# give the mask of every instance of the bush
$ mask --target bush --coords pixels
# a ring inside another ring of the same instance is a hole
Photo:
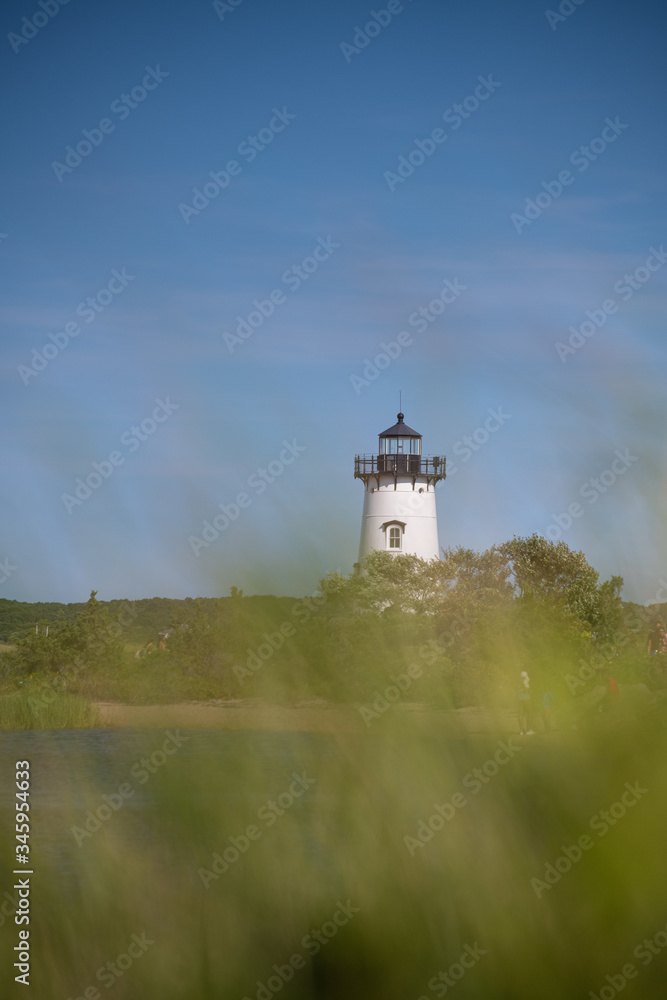
[[[90,598],[74,622],[68,621],[62,613],[55,624],[39,623],[35,631],[16,639],[15,650],[3,655],[3,673],[14,675],[18,678],[41,672],[58,673],[87,666],[92,663],[111,669],[118,667],[122,656],[122,645],[119,636],[121,630],[117,621],[111,617],[107,608],[96,599],[96,591],[91,591]]]

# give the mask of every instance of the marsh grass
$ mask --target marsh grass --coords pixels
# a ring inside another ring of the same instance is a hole
[[[84,698],[74,694],[62,693],[50,690],[46,699],[43,694],[31,693],[27,690],[15,694],[0,696],[0,730],[62,730],[91,728],[100,725],[100,717],[96,707]]]

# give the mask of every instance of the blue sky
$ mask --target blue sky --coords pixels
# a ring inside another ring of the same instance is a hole
[[[582,549],[602,575],[623,574],[626,599],[649,602],[667,574],[665,515],[665,390],[666,221],[664,7],[644,1],[587,0],[556,19],[538,2],[448,4],[422,0],[388,4],[243,1],[234,5],[205,2],[67,2],[46,20],[36,0],[12,0],[0,13],[3,75],[6,85],[0,255],[3,339],[0,444],[3,475],[0,596],[25,600],[83,601],[94,587],[102,599],[224,595],[233,584],[250,593],[308,594],[329,570],[350,571],[358,549],[363,489],[353,478],[353,455],[376,450],[378,433],[395,421],[400,389],[407,422],[424,434],[424,452],[447,455],[451,471],[438,496],[440,542],[480,548],[537,530]],[[227,528],[195,553],[191,539],[241,492],[250,498]],[[411,340],[376,378],[364,378],[364,366],[405,330]],[[79,504],[65,498],[96,469],[100,483]],[[484,440],[484,421],[498,407],[507,418],[473,451],[464,442]],[[459,291],[437,316],[429,310],[448,280]],[[236,328],[252,314],[253,334],[243,339]],[[272,467],[260,490],[256,473]],[[429,308],[427,324],[413,314]]]

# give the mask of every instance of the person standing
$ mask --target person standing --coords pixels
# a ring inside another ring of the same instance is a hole
[[[612,712],[616,710],[620,703],[620,690],[618,684],[607,669],[602,672],[602,677],[606,684],[605,694],[600,704],[600,710],[604,712]]]
[[[649,633],[648,646],[648,654],[651,655],[663,654],[667,653],[667,634],[662,623],[658,620]]]
[[[531,704],[530,681],[527,671],[522,671],[520,675],[520,681],[517,693],[517,711],[519,730],[521,735],[534,733],[531,727]]]
[[[549,690],[543,692],[542,699],[542,707],[541,711],[544,730],[546,732],[551,732],[552,728],[551,716],[554,694]]]

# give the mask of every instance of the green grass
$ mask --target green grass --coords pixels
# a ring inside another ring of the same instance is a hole
[[[21,692],[0,697],[0,730],[33,730],[78,729],[92,728],[101,724],[98,710],[86,700],[76,695],[51,691],[35,693]]]
[[[219,1000],[255,1000],[259,986],[298,953],[305,964],[277,994],[284,1000],[434,1000],[428,981],[457,962],[467,944],[487,953],[456,984],[455,998],[478,1000],[563,1000],[596,994],[629,961],[639,972],[626,997],[662,998],[667,950],[644,967],[632,950],[665,928],[667,737],[664,715],[599,723],[586,729],[527,739],[476,792],[469,776],[493,759],[499,747],[495,736],[453,738],[444,733],[423,733],[400,713],[389,712],[361,737],[293,738],[288,754],[262,744],[264,737],[235,734],[207,747],[196,733],[144,783],[128,778],[134,761],[158,748],[166,736],[158,730],[146,735],[146,751],[119,740],[104,751],[99,782],[91,786],[89,762],[68,756],[51,760],[39,780],[49,787],[49,811],[35,812],[34,865],[40,876],[29,930],[39,949],[33,968],[33,992],[44,1000],[80,997],[93,984],[106,994],[95,972],[125,951],[133,933],[155,942],[113,985],[113,1000]],[[78,846],[72,832],[128,779],[134,795]],[[271,824],[257,817],[261,806],[288,790],[295,770],[317,781]],[[537,894],[532,883],[586,832],[592,845],[554,884]],[[424,846],[410,852],[405,840],[458,792],[466,800]],[[313,956],[302,942],[348,900],[359,911]],[[603,835],[589,824],[637,782],[646,791]],[[246,847],[228,870],[205,886],[198,870],[213,868],[213,855],[229,849],[231,836]],[[0,954],[8,968],[16,928],[0,928]],[[258,840],[243,840],[250,824],[262,831]]]

